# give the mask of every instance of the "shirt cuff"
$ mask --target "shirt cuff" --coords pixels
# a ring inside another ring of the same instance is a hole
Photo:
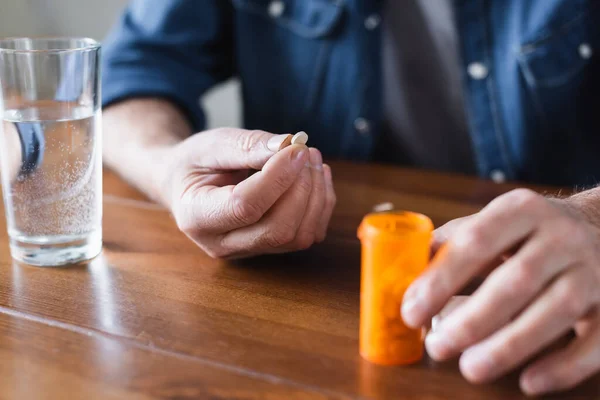
[[[130,98],[139,97],[156,97],[165,98],[171,101],[182,110],[195,131],[200,131],[205,129],[206,122],[200,106],[200,97],[186,95],[190,91],[185,82],[178,84],[168,81],[163,77],[146,74],[117,74],[113,73],[109,78],[105,78],[103,85],[103,107],[106,107],[117,102]]]

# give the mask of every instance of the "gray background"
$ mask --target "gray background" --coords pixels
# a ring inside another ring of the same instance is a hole
[[[13,36],[35,36],[48,35],[71,36],[84,36],[93,38],[101,41],[127,2],[126,0],[0,0],[0,37]],[[230,126],[240,126],[240,116],[239,83],[233,80],[209,92],[202,100],[208,115],[209,127]]]

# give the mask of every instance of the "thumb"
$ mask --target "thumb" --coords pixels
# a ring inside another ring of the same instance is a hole
[[[218,170],[230,170],[251,169],[260,170],[273,155],[278,152],[284,141],[289,140],[290,134],[278,135],[258,130],[248,130],[232,128],[221,128],[198,133],[194,139],[194,145],[190,146],[193,150],[193,158],[200,161],[203,167]]]

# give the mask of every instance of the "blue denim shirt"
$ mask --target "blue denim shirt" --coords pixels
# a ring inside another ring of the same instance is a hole
[[[133,96],[162,96],[176,102],[187,114],[198,132],[206,126],[199,99],[208,89],[232,76],[240,77],[242,83],[245,127],[280,133],[305,130],[311,133],[311,143],[328,157],[369,161],[381,130],[382,113],[381,48],[381,29],[365,21],[381,12],[383,0],[133,0],[104,44],[104,70],[103,93],[105,105]],[[514,180],[565,185],[590,185],[600,179],[600,62],[600,8],[597,0],[453,0],[461,40],[466,106],[478,173],[484,178],[499,172]]]

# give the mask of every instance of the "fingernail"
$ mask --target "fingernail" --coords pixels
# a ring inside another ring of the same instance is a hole
[[[548,381],[544,376],[540,375],[534,375],[533,377],[529,377],[521,380],[521,384],[520,385],[522,390],[528,395],[536,395],[545,392],[549,391],[551,388]]]
[[[425,344],[427,349],[428,354],[435,360],[440,361],[446,358],[451,349],[449,342],[442,332],[433,332],[428,335],[425,340]]]
[[[460,368],[463,374],[469,381],[481,382],[489,377],[493,371],[493,367],[488,355],[484,352],[477,349],[469,349],[464,352],[459,362]]]
[[[310,149],[310,162],[312,167],[316,169],[321,170],[323,169],[323,162],[321,154],[318,150],[314,149]]]
[[[276,135],[271,138],[267,143],[267,146],[269,150],[273,152],[277,152],[282,149],[286,147],[287,147],[287,145],[291,144],[292,135],[290,134],[284,134],[282,135]]]
[[[307,163],[308,156],[307,158],[308,149],[307,147],[297,145],[294,149],[292,155],[292,160],[293,160],[303,166]]]

